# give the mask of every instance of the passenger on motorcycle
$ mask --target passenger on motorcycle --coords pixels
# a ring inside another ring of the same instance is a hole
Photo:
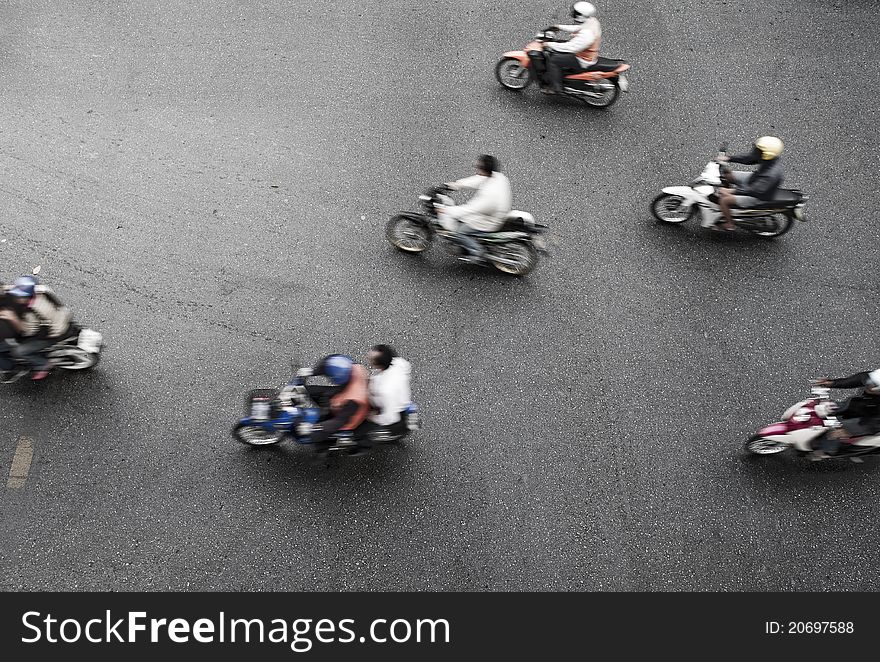
[[[722,228],[726,230],[734,230],[731,208],[748,208],[772,199],[783,180],[783,171],[779,157],[785,146],[779,138],[772,136],[764,136],[756,140],[751,151],[745,154],[729,157],[722,155],[717,158],[719,162],[730,162],[748,165],[760,164],[754,172],[733,171],[726,174],[728,186],[719,189],[719,206],[725,222]]]
[[[18,359],[30,365],[34,372],[32,380],[40,380],[48,376],[51,367],[49,359],[43,354],[46,350],[69,333],[72,320],[71,313],[61,302],[49,288],[39,285],[35,277],[28,276],[18,278],[8,294],[13,298],[15,308],[22,322],[21,340],[12,348],[12,354]]]
[[[368,374],[365,367],[356,363],[348,356],[337,354],[327,355],[314,369],[300,371],[299,375],[304,378],[312,375],[327,376],[332,386],[323,386],[306,384],[305,388],[312,400],[327,413],[327,417],[319,423],[319,428],[313,431],[310,436],[316,452],[321,453],[328,449],[328,438],[340,431],[352,431],[364,421],[369,411],[368,386]]]
[[[371,445],[371,435],[382,430],[387,431],[391,437],[398,437],[406,433],[406,420],[404,415],[411,401],[410,379],[411,367],[410,363],[398,355],[392,347],[384,344],[372,346],[369,355],[369,364],[375,371],[369,382],[370,414],[354,433],[361,450],[368,449]]]
[[[550,42],[545,45],[546,65],[545,81],[549,85],[542,85],[541,91],[547,94],[563,94],[563,79],[565,75],[579,73],[588,69],[598,61],[601,38],[601,25],[596,16],[597,11],[594,5],[588,2],[577,2],[572,6],[571,15],[575,23],[574,25],[557,25],[559,29],[572,33],[574,37],[564,42]]]
[[[862,393],[849,399],[835,411],[835,415],[841,423],[841,427],[831,430],[821,437],[821,447],[813,452],[811,459],[816,460],[825,459],[837,453],[843,443],[849,442],[852,438],[880,433],[880,369],[869,372],[860,372],[845,378],[816,380],[818,385],[833,388],[845,389],[862,388]]]
[[[478,157],[475,167],[478,174],[445,184],[453,190],[470,189],[477,191],[466,204],[451,206],[437,205],[438,219],[446,230],[458,233],[461,243],[469,254],[459,259],[480,264],[484,260],[484,249],[472,235],[497,230],[503,225],[505,217],[511,210],[511,192],[509,180],[501,173],[498,161],[494,156],[483,154]]]

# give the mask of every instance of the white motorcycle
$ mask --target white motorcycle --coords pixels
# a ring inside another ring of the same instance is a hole
[[[724,220],[718,204],[717,188],[723,185],[723,172],[731,170],[728,165],[723,168],[715,158],[707,164],[700,176],[687,186],[666,187],[652,202],[651,211],[658,221],[673,224],[679,224],[694,218],[699,210],[702,228],[710,228]],[[795,220],[806,221],[804,206],[807,199],[798,189],[778,189],[772,200],[764,201],[754,207],[732,210],[733,221],[736,226],[764,238],[780,237],[791,229]],[[721,146],[718,156],[726,155],[726,146]]]
[[[830,389],[813,384],[811,388],[811,397],[793,405],[784,412],[780,421],[764,427],[757,431],[745,444],[745,450],[752,454],[761,455],[776,454],[792,448],[801,453],[807,453],[817,448],[817,438],[842,425],[836,415],[839,411],[838,405],[829,398]],[[880,434],[872,434],[854,438],[842,444],[834,458],[853,458],[857,456],[880,453]]]

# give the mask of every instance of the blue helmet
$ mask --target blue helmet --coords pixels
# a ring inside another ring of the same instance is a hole
[[[37,281],[33,276],[25,276],[17,279],[14,284],[13,288],[8,293],[8,294],[15,297],[30,298],[34,295]]]
[[[323,371],[333,384],[339,386],[345,386],[350,380],[354,363],[353,359],[347,356],[339,354],[334,354],[326,357],[323,361]]]

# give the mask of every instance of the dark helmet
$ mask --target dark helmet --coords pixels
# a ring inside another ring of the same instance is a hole
[[[492,155],[482,154],[477,157],[477,162],[480,168],[490,173],[499,172],[500,170],[500,165],[498,159]]]
[[[31,276],[24,276],[17,279],[8,294],[14,297],[29,298],[34,296],[37,280]]]
[[[334,354],[326,356],[322,363],[324,373],[335,386],[344,386],[350,381],[354,363],[353,359],[349,356],[338,354]]]

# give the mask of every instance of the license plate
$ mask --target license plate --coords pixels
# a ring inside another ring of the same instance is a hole
[[[622,74],[618,76],[618,84],[621,90],[628,93],[629,87],[629,83],[627,77]]]
[[[537,250],[546,250],[546,242],[544,238],[540,236],[535,236],[532,240],[533,244]]]
[[[98,332],[88,329],[82,329],[78,338],[78,347],[84,351],[91,353],[97,353],[101,347],[102,341],[102,335]]]
[[[794,214],[797,219],[804,222],[807,220],[803,209],[801,206],[797,206],[794,211]]]

